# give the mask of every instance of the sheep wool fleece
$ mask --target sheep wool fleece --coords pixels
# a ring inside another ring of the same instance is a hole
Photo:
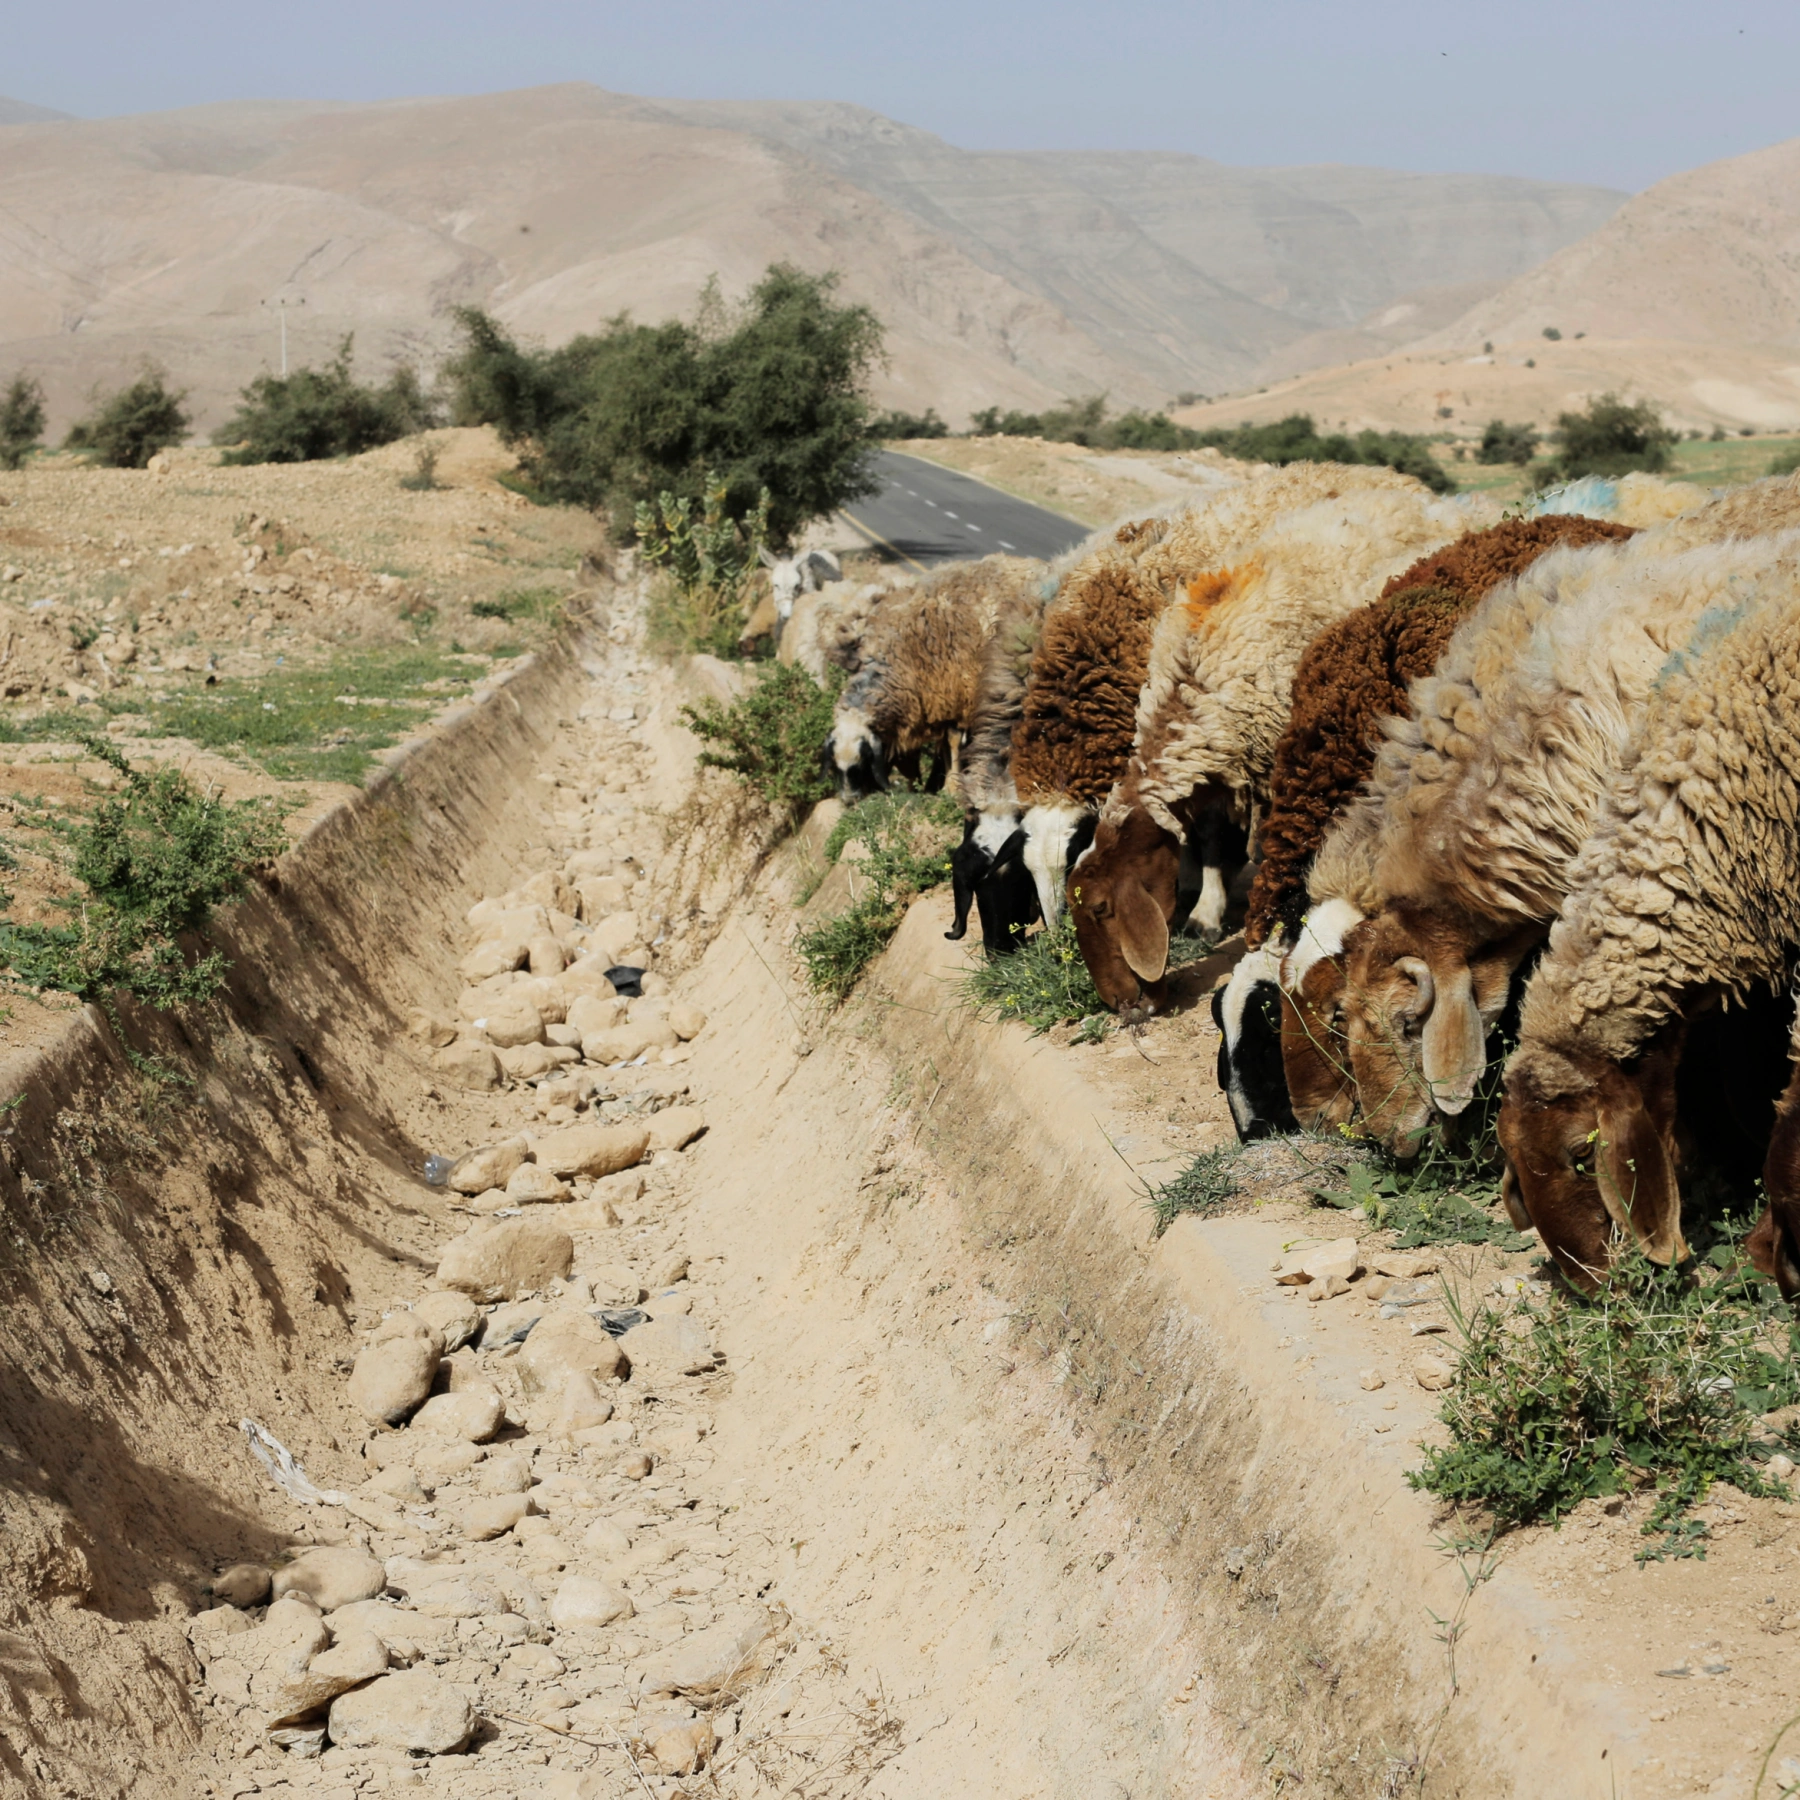
[[[1630,538],[1631,528],[1573,513],[1528,519],[1508,519],[1429,554],[1387,582],[1379,597],[1321,632],[1306,649],[1295,672],[1293,711],[1273,754],[1269,811],[1260,834],[1261,861],[1249,901],[1245,940],[1254,949],[1277,927],[1293,936],[1306,906],[1306,875],[1331,823],[1359,789],[1374,764],[1384,716],[1410,714],[1407,684],[1434,669],[1459,622],[1479,600],[1555,546]]]
[[[1543,1095],[1555,1095],[1557,1051],[1625,1061],[1679,1009],[1684,995],[1708,986],[1732,993],[1781,976],[1787,950],[1800,943],[1800,531],[1764,541],[1776,552],[1760,562],[1753,591],[1702,620],[1690,647],[1667,663],[1623,767],[1607,789],[1596,829],[1573,868],[1571,891],[1526,998],[1515,1068],[1531,1067]]]

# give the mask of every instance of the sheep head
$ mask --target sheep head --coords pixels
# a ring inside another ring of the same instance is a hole
[[[1154,1014],[1165,1010],[1170,923],[1177,908],[1181,841],[1144,810],[1135,807],[1097,825],[1093,842],[1069,876],[1067,893],[1084,962],[1105,1003],[1120,1014],[1135,1008]]]
[[[1486,1064],[1486,1034],[1504,1007],[1513,973],[1543,934],[1535,925],[1495,940],[1490,922],[1459,917],[1436,909],[1392,905],[1358,929],[1346,957],[1342,1008],[1344,1032],[1366,1131],[1403,1156],[1416,1149],[1434,1114],[1455,1115],[1467,1109]]]
[[[866,719],[852,709],[840,706],[822,750],[822,770],[826,779],[837,784],[840,797],[847,805],[888,788],[888,770],[886,750]]]
[[[1515,1227],[1535,1226],[1556,1267],[1574,1284],[1592,1293],[1609,1263],[1615,1238],[1630,1235],[1651,1261],[1671,1266],[1689,1255],[1680,1227],[1680,1199],[1673,1143],[1675,1081],[1683,1031],[1679,1021],[1629,1065],[1585,1054],[1570,1055],[1534,1046],[1521,1051],[1510,1065],[1498,1130],[1507,1163],[1502,1192]]]
[[[966,817],[964,839],[951,856],[954,913],[952,929],[944,935],[954,941],[966,936],[970,906],[978,907],[984,947],[990,958],[1016,951],[1028,926],[1040,915],[1035,884],[1024,862],[1025,834],[1017,815],[1010,811],[974,813]]]
[[[1363,924],[1363,913],[1347,899],[1335,898],[1317,904],[1305,915],[1294,941],[1280,953],[1279,1049],[1287,1093],[1294,1119],[1301,1128],[1326,1129],[1347,1123],[1354,1113],[1356,1096],[1344,1028],[1345,958],[1350,935]]]

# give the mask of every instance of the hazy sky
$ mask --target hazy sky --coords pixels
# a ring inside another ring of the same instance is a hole
[[[858,102],[972,148],[1149,148],[1192,152],[1236,163],[1355,162],[1425,170],[1482,170],[1639,188],[1680,169],[1800,134],[1800,7],[1791,0],[1510,0],[1474,7],[1461,0],[1229,0],[918,0],[882,7],[860,0],[717,4],[709,0],[306,0],[279,6],[256,0],[78,0],[29,7],[15,0],[5,15],[0,93],[89,117],[245,97],[369,99],[587,80],[621,92],[690,97],[832,99]]]

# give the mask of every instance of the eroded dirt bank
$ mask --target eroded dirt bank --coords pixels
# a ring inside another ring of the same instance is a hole
[[[1616,1520],[1530,1542],[1473,1595],[1402,1476],[1431,1398],[1356,1380],[1387,1355],[1377,1326],[1267,1288],[1280,1219],[1186,1220],[1153,1245],[1133,1172],[1174,1153],[1145,1112],[1141,1045],[1070,1055],[955,1005],[939,902],[921,902],[855,1003],[828,1017],[804,1000],[788,951],[805,843],[739,886],[764,825],[719,783],[693,796],[676,679],[603,632],[525,667],[315,834],[228,928],[239,969],[230,1001],[176,1028],[133,1018],[132,1038],[195,1071],[194,1091],[145,1080],[82,1015],[40,1059],[8,1065],[0,1337],[4,1787],[37,1796],[434,1793],[578,1800],[625,1794],[1046,1796],[1745,1793],[1794,1668],[1778,1633],[1694,1700],[1680,1751],[1653,1742],[1658,1660],[1722,1631],[1714,1589],[1789,1576],[1788,1514],[1764,1505],[1711,1563],[1639,1575],[1631,1644],[1569,1619],[1557,1587],[1624,1555]],[[488,927],[464,917],[484,895],[543,909],[544,965],[652,943],[665,991],[593,1028],[651,1030],[627,1068],[570,1061],[569,1023],[495,1053],[541,1075],[476,1092],[435,1039],[497,1040],[498,1003],[523,983],[568,981],[555,1010],[574,1020],[580,979],[459,967]],[[352,1363],[377,1333],[417,1343],[437,1331],[435,1390],[463,1425],[372,1426],[352,1400]],[[484,1226],[543,1228],[550,1262],[511,1270],[468,1344],[436,1269],[448,1242]],[[537,1160],[469,1193],[424,1184],[424,1157],[524,1139]],[[634,1170],[552,1173],[559,1133],[645,1131],[661,1146]],[[238,1426],[264,1425],[335,1499],[299,1505],[271,1481]],[[289,1596],[235,1607],[208,1590],[235,1564],[273,1569]],[[1163,1070],[1205,1067],[1204,1025],[1191,1019],[1149,1046]],[[621,1383],[591,1319],[605,1311],[631,1368]],[[1458,1689],[1435,1618],[1459,1622]]]

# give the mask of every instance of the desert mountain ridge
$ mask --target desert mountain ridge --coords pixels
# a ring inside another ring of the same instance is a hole
[[[59,427],[93,388],[156,358],[189,390],[202,428],[219,422],[240,385],[278,359],[278,309],[286,302],[292,364],[322,360],[348,331],[371,372],[400,356],[431,366],[453,343],[452,308],[480,303],[526,336],[557,342],[624,309],[646,320],[689,311],[709,274],[740,292],[774,259],[843,271],[845,293],[874,305],[890,333],[877,399],[958,419],[981,405],[1038,406],[1065,395],[1107,391],[1118,404],[1163,405],[1180,392],[1216,393],[1389,342],[1392,316],[1417,333],[1492,295],[1608,220],[1626,197],[1608,190],[1514,179],[1327,167],[1255,171],[1179,155],[968,152],[862,108],[828,104],[655,101],[567,84],[484,96],[365,104],[245,101],[106,120],[53,119],[13,102],[0,112],[0,368],[31,367],[46,383]]]
[[[1178,416],[1198,424],[1309,410],[1336,423],[1428,430],[1448,422],[1462,427],[1496,415],[1543,422],[1607,389],[1650,398],[1681,428],[1791,429],[1800,426],[1800,138],[1672,176],[1630,199],[1597,229],[1514,279],[1477,297],[1453,319],[1407,321],[1416,328],[1337,367],[1293,368],[1262,392],[1184,410]]]

